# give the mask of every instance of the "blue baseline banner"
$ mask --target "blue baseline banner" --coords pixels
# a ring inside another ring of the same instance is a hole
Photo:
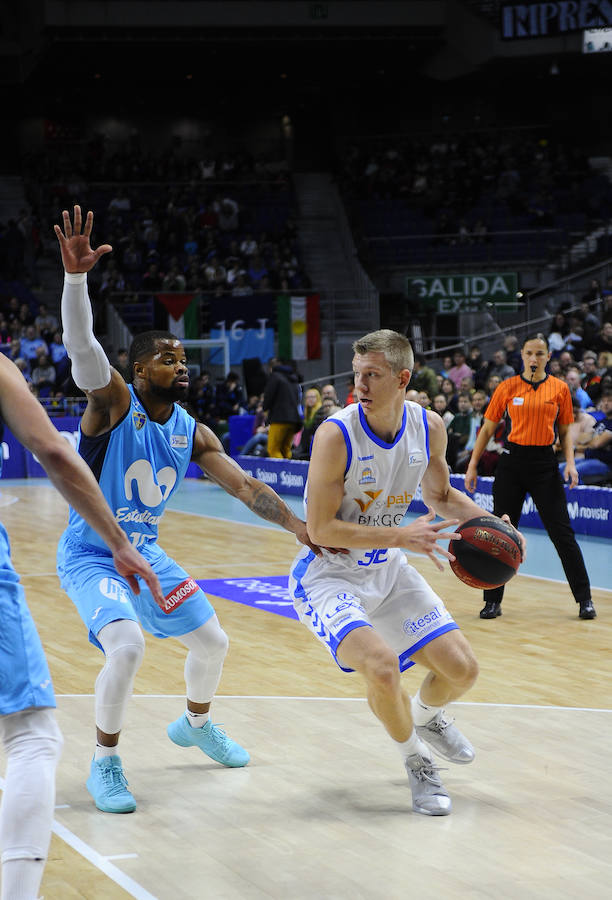
[[[612,538],[612,489],[594,486],[578,486],[570,490],[566,485],[565,490],[570,521],[576,533],[598,537]],[[306,483],[308,462],[252,457],[238,455],[236,460],[249,474],[268,484],[280,494],[302,495]],[[492,477],[479,477],[474,495],[470,495],[478,505],[489,512],[493,512]],[[520,523],[521,527],[544,528],[530,494],[524,502]],[[425,513],[426,509],[419,488],[410,506],[410,512]],[[466,494],[463,475],[450,475],[451,485]]]
[[[5,425],[2,441],[2,449],[3,463],[0,477],[4,478],[46,477],[46,472],[30,451],[24,448]],[[66,416],[49,418],[51,422],[75,450],[78,440],[79,417]]]
[[[238,455],[235,458],[238,463],[248,474],[269,485],[278,493],[302,496],[305,488],[308,470],[308,461],[303,461],[266,458]]]

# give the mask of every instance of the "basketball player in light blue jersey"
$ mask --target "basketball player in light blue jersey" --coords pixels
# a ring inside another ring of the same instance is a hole
[[[432,757],[432,750],[451,762],[465,764],[474,760],[474,748],[445,714],[444,706],[464,694],[477,679],[477,663],[469,645],[443,603],[415,568],[409,565],[401,547],[426,555],[442,569],[436,553],[450,560],[455,558],[437,542],[460,539],[460,535],[441,530],[485,512],[463,493],[451,487],[446,459],[446,429],[440,416],[405,398],[413,366],[413,353],[408,339],[394,331],[382,330],[365,336],[353,344],[356,403],[329,417],[317,430],[313,444],[305,496],[309,536],[323,546],[349,548],[348,555],[332,555],[326,550],[319,556],[302,547],[291,568],[290,586],[299,618],[325,646],[343,671],[358,671],[365,679],[369,704],[398,748],[410,779],[414,811],[428,815],[448,815],[452,804]],[[430,670],[412,701],[401,685],[400,673],[416,663]],[[409,525],[401,524],[419,485],[429,511]],[[445,520],[433,522],[438,512]]]
[[[54,716],[55,698],[48,665],[16,571],[11,562],[8,534],[0,523],[0,737],[6,756],[5,782],[0,813],[0,847],[2,863],[1,900],[34,900],[38,895],[51,836],[55,799],[55,773],[62,746],[62,737]],[[163,600],[160,584],[147,562],[131,545],[108,506],[90,470],[53,426],[41,406],[30,392],[20,370],[0,353],[0,413],[16,437],[37,456],[55,487],[89,524],[108,557],[113,577],[123,577],[135,592],[139,590],[135,575],[144,579],[159,603]],[[32,508],[32,522],[36,521],[36,511]]]
[[[89,399],[81,422],[79,452],[90,466],[122,529],[159,576],[165,598],[158,605],[145,588],[137,597],[126,580],[117,577],[106,549],[75,509],[58,548],[58,574],[87,627],[90,641],[105,653],[105,663],[94,686],[97,741],[87,786],[99,810],[123,814],[135,810],[135,799],[129,791],[118,752],[118,741],[136,672],[141,664],[145,647],[141,626],[159,638],[174,636],[188,648],[185,666],[187,710],[166,729],[171,741],[182,747],[195,746],[224,766],[239,767],[248,764],[250,754],[210,721],[209,709],[219,682],[229,642],[209,601],[194,580],[157,545],[157,526],[168,500],[183,479],[190,461],[196,462],[209,477],[261,517],[281,525],[316,552],[321,552],[309,542],[305,526],[272,489],[249,476],[225,454],[219,439],[207,428],[193,419],[177,402],[186,399],[190,381],[182,342],[169,332],[149,332],[136,336],[130,348],[131,386],[112,368],[93,332],[93,321],[85,275],[111,247],[104,244],[94,252],[89,245],[94,215],[89,211],[83,226],[80,207],[74,206],[74,229],[67,211],[63,213],[64,230],[55,226],[66,274],[61,306],[64,342],[72,363],[72,377]]]

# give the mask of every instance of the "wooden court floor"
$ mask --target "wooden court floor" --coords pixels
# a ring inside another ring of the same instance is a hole
[[[212,717],[251,752],[251,763],[244,770],[225,770],[194,749],[182,750],[168,741],[164,728],[184,709],[183,649],[177,642],[149,639],[120,745],[124,767],[139,807],[132,816],[112,816],[97,812],[84,786],[94,745],[93,687],[103,656],[87,642],[84,627],[55,576],[55,547],[66,520],[66,506],[47,483],[1,487],[0,514],[12,540],[14,559],[46,649],[58,698],[58,719],[66,741],[58,772],[56,825],[43,883],[44,900],[139,898],[143,900],[305,898],[384,900],[388,898],[600,898],[609,895],[612,878],[612,779],[608,760],[612,734],[612,592],[594,591],[598,619],[582,623],[566,586],[518,575],[508,587],[501,619],[480,621],[481,594],[460,584],[449,569],[440,575],[427,558],[414,563],[444,599],[475,649],[482,670],[476,686],[451,710],[476,747],[478,757],[470,767],[449,766],[442,775],[453,799],[453,815],[436,820],[410,812],[410,790],[397,752],[367,708],[359,676],[343,674],[300,624],[293,620],[217,598],[211,598],[230,639],[230,650]],[[168,511],[160,526],[160,542],[196,579],[286,574],[296,542],[284,532]],[[404,675],[408,691],[415,691],[423,674],[414,668]]]

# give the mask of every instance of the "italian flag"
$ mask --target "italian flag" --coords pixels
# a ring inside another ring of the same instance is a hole
[[[280,295],[277,299],[277,318],[278,352],[279,358],[289,360],[302,360],[320,358],[321,354],[320,337],[319,294],[304,296],[296,296]]]

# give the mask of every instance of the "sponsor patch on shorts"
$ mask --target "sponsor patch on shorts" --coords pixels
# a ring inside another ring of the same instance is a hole
[[[194,579],[188,578],[180,584],[168,595],[164,599],[164,607],[162,611],[167,614],[171,613],[187,599],[198,591],[198,586]]]

